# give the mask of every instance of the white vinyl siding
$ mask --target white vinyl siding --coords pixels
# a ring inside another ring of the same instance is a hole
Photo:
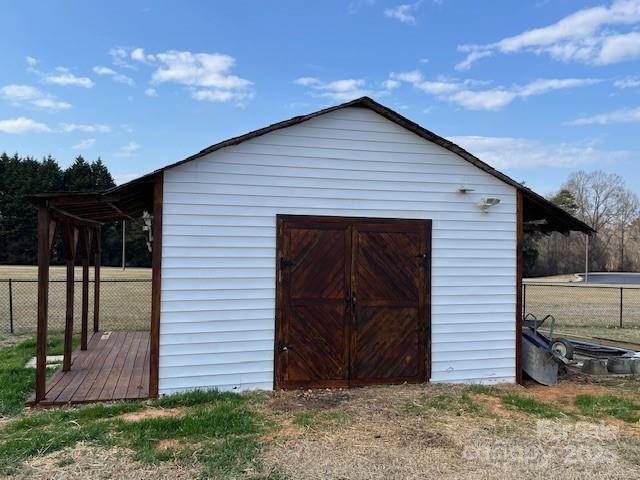
[[[275,292],[276,214],[287,214],[433,219],[432,267],[432,381],[513,381],[515,377],[515,290],[516,234],[515,189],[456,155],[363,108],[346,108],[225,148],[165,171],[164,198],[159,388],[162,394],[195,388],[246,389],[273,388]],[[483,214],[476,203],[484,196],[500,197],[501,203]],[[457,191],[461,185],[475,190],[465,195]]]

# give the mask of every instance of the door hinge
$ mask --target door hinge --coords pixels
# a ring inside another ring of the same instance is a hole
[[[291,267],[295,265],[295,262],[291,260],[281,257],[280,260],[280,268],[282,269]]]

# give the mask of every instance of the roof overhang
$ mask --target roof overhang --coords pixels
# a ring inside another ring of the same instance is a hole
[[[144,210],[153,211],[153,176],[145,176],[143,180],[100,192],[62,192],[40,193],[34,194],[28,197],[31,204],[37,207],[47,207],[56,218],[70,219],[79,224],[98,224],[130,219],[136,219]]]

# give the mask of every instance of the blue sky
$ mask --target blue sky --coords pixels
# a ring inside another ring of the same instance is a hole
[[[558,188],[571,170],[600,168],[623,175],[632,189],[640,189],[640,0],[588,1],[567,0],[495,1],[422,0],[415,3],[374,0],[291,2],[206,2],[184,1],[138,2],[25,1],[4,3],[0,8],[3,27],[0,76],[0,150],[39,157],[51,153],[65,166],[79,153],[91,160],[100,156],[120,183],[180,159],[218,141],[294,116],[366,94],[435,132],[457,142],[487,162],[545,194]]]

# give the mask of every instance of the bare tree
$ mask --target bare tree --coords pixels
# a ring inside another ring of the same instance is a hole
[[[626,190],[624,180],[620,175],[610,174],[599,170],[591,172],[578,171],[570,175],[564,187],[572,193],[577,205],[576,215],[594,228],[597,232],[590,242],[591,262],[591,268],[597,270],[604,270],[610,267],[608,251],[615,233],[613,228],[617,223],[621,198]],[[580,246],[576,251],[583,252],[586,239],[582,236],[578,236],[576,243]]]
[[[559,192],[549,199],[593,227],[598,232],[590,241],[590,256],[589,269],[594,271],[613,270],[640,270],[640,201],[635,193],[626,188],[624,180],[621,176],[600,171],[589,172],[579,171],[571,174]],[[584,268],[584,258],[586,235],[573,233],[566,236],[555,234],[533,239],[537,254],[535,263],[528,272],[534,275],[544,275],[579,272]]]
[[[627,264],[625,261],[625,242],[629,241],[625,235],[638,218],[640,207],[640,203],[637,195],[632,191],[625,189],[619,197],[617,216],[617,229],[619,237],[618,241],[619,249],[619,262],[618,267],[619,271],[623,271],[627,270]]]

